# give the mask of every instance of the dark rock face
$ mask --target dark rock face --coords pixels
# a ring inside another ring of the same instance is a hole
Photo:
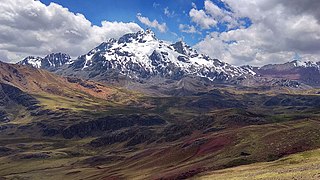
[[[276,95],[278,96],[271,97],[263,104],[266,106],[305,106],[316,107],[320,107],[320,97],[318,96],[302,96],[296,95],[298,96],[290,95]]]
[[[60,130],[53,128],[47,128],[43,129],[43,134],[42,135],[44,136],[51,137],[56,135],[60,133]]]
[[[155,137],[155,132],[146,128],[138,128],[140,129],[135,128],[131,128],[123,131],[122,130],[114,132],[102,137],[96,139],[90,142],[90,146],[95,147],[99,147],[123,142],[128,141],[125,146],[129,146],[128,147],[143,143],[148,141]]]
[[[0,110],[0,122],[5,122],[3,123],[8,122],[10,121],[9,117],[8,117],[6,112],[2,110]]]
[[[36,99],[20,90],[19,88],[7,84],[1,83],[0,82],[0,87],[3,93],[6,95],[8,101],[9,100],[10,100],[16,103],[26,107],[31,107],[37,104],[38,102]]]
[[[294,87],[298,87],[302,84],[300,82],[286,79],[282,79],[278,80],[279,79],[274,79],[272,83],[272,86],[278,86],[287,87],[291,87],[296,88]]]
[[[264,103],[264,105],[269,106],[274,106],[279,105],[279,104],[281,100],[282,99],[277,97],[273,97],[271,98]]]
[[[0,147],[0,157],[3,156],[7,155],[11,153],[12,153],[13,150],[9,148],[1,146]]]
[[[0,106],[3,106],[7,105],[7,104],[9,100],[5,93],[1,90],[0,91]]]
[[[48,109],[36,109],[30,112],[31,116],[37,116],[48,115],[52,115],[56,113],[57,112],[52,111]]]
[[[227,94],[222,94],[222,93],[218,91],[213,90],[211,91],[205,95],[202,95],[201,98],[198,99],[187,104],[189,107],[196,108],[209,108],[207,109],[214,108],[220,109],[225,108],[239,108],[244,106],[242,102],[238,100],[234,99],[234,97],[230,96]]]
[[[109,116],[95,120],[85,122],[81,122],[73,125],[64,129],[62,133],[63,137],[67,139],[74,138],[72,137],[77,136],[81,138],[92,135],[96,132],[113,131],[118,130],[124,128],[131,127],[136,125],[139,126],[153,126],[162,125],[166,123],[167,122],[160,117],[159,116],[143,115],[133,114],[135,115],[123,115]]]
[[[139,129],[133,137],[134,138],[132,138],[127,142],[126,146],[133,146],[143,143],[153,140],[156,136],[155,132],[151,130],[147,129]]]
[[[107,163],[117,162],[121,160],[125,159],[125,156],[113,156],[115,155],[108,156],[104,156],[98,155],[100,156],[96,156],[88,158],[82,161],[85,164],[90,164],[91,166],[104,165]]]
[[[161,132],[157,133],[151,129],[147,128],[130,128],[126,130],[119,130],[111,133],[107,135],[96,139],[90,142],[90,146],[95,147],[100,147],[110,145],[117,143],[128,142],[124,145],[128,147],[144,143],[161,142],[165,141],[166,142],[172,142],[184,137],[191,135],[194,129],[192,126],[174,124],[168,126],[164,128]]]
[[[176,58],[180,61],[184,62],[188,62],[189,60],[189,58],[184,56],[179,56]]]
[[[183,125],[178,125],[174,124],[167,127],[161,132],[161,136],[163,136],[166,142],[171,142],[179,139],[186,136],[191,135],[193,130],[189,126]]]
[[[175,51],[179,53],[187,56],[191,55],[190,51],[191,52],[192,51],[196,52],[194,53],[197,54],[197,52],[191,48],[191,47],[187,45],[182,41],[179,41],[171,45],[174,49]]]
[[[116,143],[120,143],[126,141],[131,138],[137,133],[131,130],[126,130],[128,131],[116,132],[112,133],[106,136],[98,138],[90,142],[90,145],[93,147],[99,147],[109,145]]]
[[[52,157],[47,153],[33,153],[31,154],[26,154],[20,155],[20,157],[18,158],[23,159],[46,159]]]
[[[249,115],[251,114],[246,114],[246,115],[239,113],[240,114],[235,114],[227,116],[223,119],[229,124],[232,125],[242,125],[253,124],[257,125],[266,123],[267,122],[265,118],[261,115],[255,114]]]
[[[214,117],[208,116],[201,116],[197,118],[196,118],[191,122],[191,126],[198,130],[203,130],[207,128],[211,127],[215,120]]]

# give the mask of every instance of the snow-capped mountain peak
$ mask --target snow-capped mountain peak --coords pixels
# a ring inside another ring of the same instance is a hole
[[[271,70],[286,71],[294,69],[296,69],[303,68],[301,69],[310,68],[315,68],[320,70],[320,62],[306,61],[296,60],[292,60],[294,61],[287,62],[283,64],[271,64],[265,65],[257,69],[260,70]]]
[[[145,31],[141,30],[136,33],[132,33],[126,34],[119,38],[118,43],[120,44],[125,43],[129,43],[136,42],[143,43],[152,41],[157,40],[156,36],[155,36],[154,32],[149,29],[148,29]]]
[[[319,68],[319,66],[320,68],[319,63],[311,61],[305,61],[295,60],[291,62],[295,67],[315,67]]]
[[[51,53],[43,58],[41,57],[35,57],[31,56],[27,57],[23,60],[17,63],[23,65],[27,65],[32,66],[36,68],[40,68],[50,70],[54,70],[64,65],[64,64],[68,64],[72,63],[71,58],[68,54],[62,53]]]
[[[39,57],[29,56],[27,57],[23,60],[19,62],[18,63],[18,64],[23,65],[29,65],[36,68],[41,68],[41,65],[43,58]]]
[[[179,41],[174,44],[157,39],[154,33],[149,29],[147,30],[134,33],[125,34],[117,40],[111,39],[101,44],[86,54],[81,56],[71,64],[69,67],[76,71],[80,71],[84,74],[90,74],[90,77],[108,72],[117,72],[118,73],[134,79],[149,78],[155,76],[159,76],[171,79],[178,79],[184,76],[189,75],[204,77],[213,80],[230,80],[234,78],[253,75],[254,72],[244,68],[234,66],[216,59],[213,59],[206,55],[200,54],[185,43],[186,42]]]

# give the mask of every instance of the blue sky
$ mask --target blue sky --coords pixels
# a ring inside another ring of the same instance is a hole
[[[200,52],[234,65],[250,65],[259,66],[271,63],[281,63],[290,61],[298,57],[303,61],[320,61],[320,1],[313,0],[225,0],[87,0],[0,0],[0,60],[8,62],[16,62],[30,55],[42,57],[50,53],[57,52],[67,53],[74,57],[85,54],[93,48],[110,38],[118,38],[127,33],[135,32],[150,27],[159,39],[175,42],[181,39]]]
[[[156,32],[158,38],[174,42],[180,39],[182,39],[190,45],[194,45],[205,37],[208,33],[216,31],[221,32],[226,30],[225,24],[218,24],[217,27],[213,27],[209,29],[203,29],[196,24],[190,21],[189,12],[195,6],[201,10],[204,6],[204,0],[199,0],[195,1],[189,0],[177,0],[173,1],[165,0],[157,0],[153,1],[149,0],[121,0],[117,1],[111,0],[79,0],[75,1],[57,0],[41,0],[44,4],[49,5],[52,1],[67,8],[72,12],[82,14],[95,25],[101,26],[101,21],[107,20],[108,21],[135,22],[145,29],[149,27],[141,23],[137,18],[137,14],[141,12],[141,16],[148,17],[151,21],[156,20],[160,23],[165,23],[168,28],[167,32],[161,32],[155,28],[151,28]],[[179,28],[180,24],[192,25],[197,28],[198,33],[188,33],[182,32]],[[225,4],[218,0],[211,1],[216,4],[218,7],[229,10]],[[247,19],[247,27],[251,22]],[[167,9],[168,14],[165,14],[165,9]]]

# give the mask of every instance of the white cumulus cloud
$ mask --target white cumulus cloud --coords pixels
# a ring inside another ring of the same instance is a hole
[[[209,29],[217,24],[217,21],[210,16],[206,14],[207,13],[203,10],[198,10],[193,8],[193,9],[190,10],[189,15],[191,19],[191,21],[195,23],[201,27],[203,29]]]
[[[195,8],[193,8],[189,11],[189,15],[191,19],[191,21],[199,26],[203,29],[209,29],[214,27],[218,27],[219,22],[220,24],[222,23],[226,24],[228,29],[230,29],[238,27],[241,25],[241,17],[234,16],[234,14],[230,11],[226,11],[228,10],[219,7],[211,1],[209,0],[205,0],[204,5],[204,9],[199,10]]]
[[[226,14],[231,18],[228,22],[233,22],[242,17],[248,17],[252,23],[249,28],[241,27],[224,32],[213,32],[195,46],[200,51],[208,54],[213,57],[238,65],[248,64],[255,65],[262,65],[270,63],[281,63],[289,61],[298,53],[302,58],[302,60],[320,60],[320,36],[319,11],[314,11],[320,8],[320,2],[315,0],[307,0],[302,2],[298,0],[278,0],[261,0],[257,1],[245,0],[223,0],[233,12]],[[225,16],[226,13],[222,13],[218,8],[208,0],[205,3],[205,11],[212,16]]]
[[[126,33],[135,32],[142,29],[141,27],[135,23],[113,22],[103,21],[100,26],[94,25],[81,14],[77,13],[77,14],[71,12],[67,9],[55,3],[51,3],[47,6],[39,1],[29,0],[1,0],[0,5],[0,60],[8,62],[15,62],[29,55],[44,56],[49,53],[56,52],[63,52],[68,53],[72,56],[77,56],[87,52],[90,49],[109,38],[117,38]]]
[[[166,32],[168,28],[167,27],[166,23],[160,23],[156,20],[151,21],[148,17],[145,17],[140,14],[142,13],[138,13],[137,16],[138,20],[143,24],[149,27],[151,27],[157,29],[161,32]]]
[[[182,32],[193,34],[198,33],[196,34],[200,34],[199,30],[198,32],[195,26],[191,25],[183,24],[179,24],[179,30]]]

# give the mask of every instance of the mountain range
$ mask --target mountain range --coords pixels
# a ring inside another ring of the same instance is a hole
[[[283,64],[271,64],[260,67],[244,66],[238,67],[199,53],[183,42],[170,43],[157,39],[152,31],[148,30],[124,35],[118,39],[109,39],[87,53],[74,59],[63,53],[54,53],[44,57],[28,57],[16,64],[0,63],[0,179],[188,179],[229,179],[233,178],[252,179],[252,177],[290,179],[301,177],[312,179],[318,176],[320,141],[320,114],[319,77],[319,63],[294,61]]]
[[[124,35],[118,39],[110,39],[91,50],[86,54],[80,56],[72,61],[69,55],[62,53],[53,53],[43,58],[39,57],[28,57],[17,63],[23,65],[29,65],[38,68],[45,69],[60,75],[79,77],[99,81],[119,84],[121,81],[140,82],[139,87],[144,82],[151,85],[154,82],[166,84],[182,80],[187,77],[195,79],[205,79],[210,82],[224,84],[239,84],[247,86],[286,86],[294,88],[312,86],[319,86],[320,68],[320,64],[315,62],[303,62],[296,60],[283,64],[271,64],[260,67],[244,66],[234,66],[224,62],[199,53],[182,41],[171,43],[157,39],[154,33],[150,29]],[[122,84],[123,86],[128,83]]]
[[[200,54],[195,50],[181,41],[171,44],[157,39],[151,30],[148,30],[135,33],[126,34],[118,39],[110,39],[106,42],[104,42],[84,55],[82,55],[75,60],[71,60],[68,55],[59,53],[49,55],[44,58],[34,57],[29,57],[18,63],[44,69],[51,70],[51,67],[60,67],[65,64],[67,64],[62,71],[63,74],[73,75],[76,72],[83,77],[93,78],[107,72],[126,76],[132,79],[147,79],[156,76],[176,80],[180,79],[184,76],[190,75],[207,78],[212,81],[227,81],[233,79],[254,75],[254,72],[247,68],[237,67],[221,61],[217,59],[213,59],[206,55]]]

